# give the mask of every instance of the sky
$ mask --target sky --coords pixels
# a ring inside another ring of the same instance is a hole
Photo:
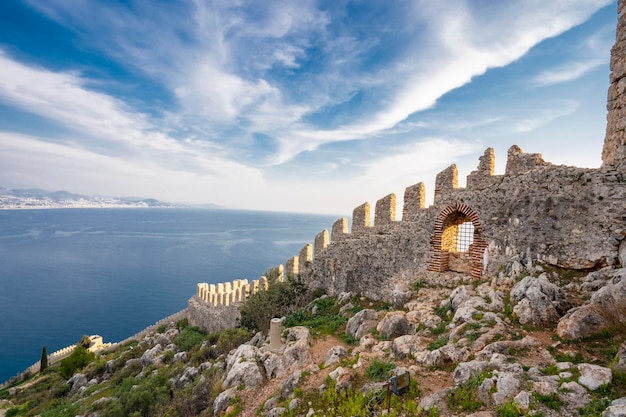
[[[525,152],[541,153],[549,163],[599,168],[605,131],[610,49],[615,40],[616,2],[601,0],[526,0],[499,2],[484,0],[309,1],[209,0],[161,1],[83,0],[0,0],[0,187],[60,190],[89,195],[154,198],[173,203],[216,204],[226,208],[351,215],[353,209],[366,201],[371,204],[390,193],[396,193],[399,220],[405,187],[424,181],[430,203],[436,174],[456,162],[461,187],[487,147],[496,149],[496,174],[504,172],[507,148],[517,143]]]

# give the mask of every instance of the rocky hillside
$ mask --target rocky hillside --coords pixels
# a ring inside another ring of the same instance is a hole
[[[185,320],[165,325],[141,339],[95,356],[75,355],[20,384],[0,391],[0,407],[6,416],[228,416],[421,416],[626,416],[626,282],[624,269],[607,268],[588,273],[534,266],[530,270],[512,262],[490,282],[482,282],[458,273],[426,274],[415,281],[411,292],[397,298],[403,300],[396,307],[346,293],[336,297],[321,297],[284,318],[281,346],[271,346],[261,332],[253,336],[245,329],[230,329],[217,336],[188,325]],[[389,377],[409,373],[410,383],[402,395],[388,394]]]

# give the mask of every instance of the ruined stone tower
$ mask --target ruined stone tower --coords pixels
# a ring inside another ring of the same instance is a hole
[[[610,86],[608,91],[607,104],[607,127],[602,156],[603,165],[608,166],[619,167],[626,170],[626,0],[619,0],[618,5],[618,19],[616,33],[616,41],[611,51],[611,59],[610,66],[611,70],[610,79]]]

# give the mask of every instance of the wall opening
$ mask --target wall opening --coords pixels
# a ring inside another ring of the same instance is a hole
[[[435,225],[435,230],[432,240],[432,255],[427,270],[439,272],[451,271],[465,273],[477,278],[481,276],[483,252],[487,245],[481,238],[481,225],[477,215],[471,208],[462,204],[455,204],[444,209],[437,218]]]

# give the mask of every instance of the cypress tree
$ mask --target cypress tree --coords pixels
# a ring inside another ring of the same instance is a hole
[[[43,372],[48,366],[48,362],[46,346],[44,345],[42,349],[41,357],[40,362],[40,372]]]

